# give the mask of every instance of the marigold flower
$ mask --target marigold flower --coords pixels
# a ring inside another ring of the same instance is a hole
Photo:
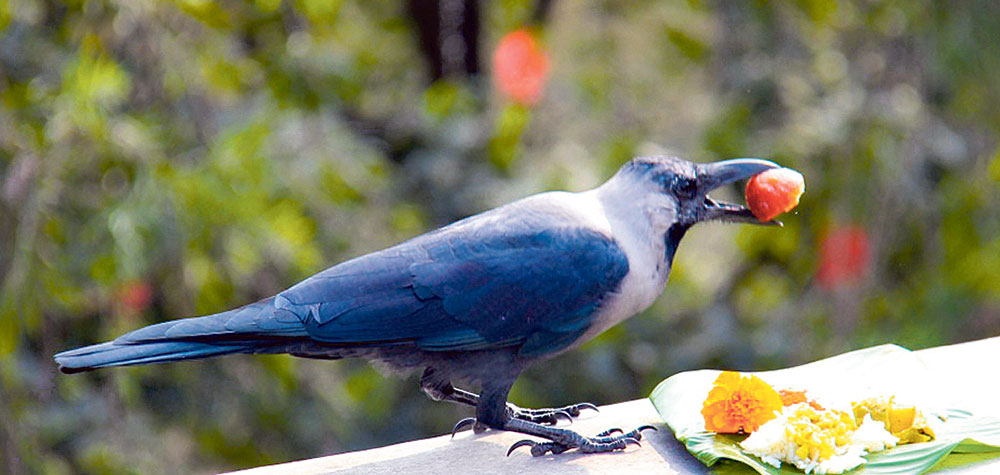
[[[707,430],[719,433],[749,433],[754,431],[766,422],[776,417],[776,413],[783,407],[781,395],[768,384],[756,376],[742,377],[736,372],[724,371],[716,380],[703,405],[702,414],[704,418]]]

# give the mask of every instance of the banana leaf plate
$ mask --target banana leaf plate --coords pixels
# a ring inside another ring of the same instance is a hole
[[[923,473],[941,465],[950,454],[962,454],[959,458],[968,461],[1000,456],[1000,418],[973,414],[955,406],[943,388],[936,386],[931,374],[917,355],[907,349],[894,345],[885,345],[847,353],[793,368],[754,373],[776,388],[805,389],[811,394],[851,394],[859,398],[874,394],[895,395],[916,403],[927,413],[945,419],[937,428],[936,440],[928,442],[904,445],[866,456],[868,462],[846,473],[857,474],[910,474]],[[690,453],[707,466],[712,466],[722,458],[742,463],[761,474],[799,474],[803,472],[788,463],[776,468],[743,451],[738,444],[745,436],[707,432],[700,409],[720,370],[699,370],[676,374],[663,381],[655,388],[650,397],[654,406],[664,421]]]

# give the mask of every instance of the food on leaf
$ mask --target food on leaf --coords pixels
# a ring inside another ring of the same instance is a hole
[[[885,345],[842,355],[813,364],[785,370],[752,373],[775,389],[785,389],[785,399],[807,399],[781,408],[777,416],[748,434],[722,434],[707,430],[704,414],[711,403],[705,397],[724,380],[718,371],[691,371],[674,375],[661,382],[650,396],[654,406],[675,436],[695,458],[710,468],[723,459],[742,464],[761,474],[828,473],[844,472],[857,461],[864,464],[845,473],[911,474],[924,473],[937,467],[950,454],[977,454],[976,459],[1000,455],[1000,418],[971,412],[959,407],[940,406],[939,394],[927,385],[935,382],[922,363],[907,350],[894,345]],[[836,447],[831,460],[842,450],[843,434],[852,424],[857,427],[850,434],[845,455],[865,451],[864,460],[839,458],[831,462],[823,458],[822,437],[791,439],[796,431],[821,434],[824,420]],[[820,456],[808,464],[806,469],[797,469],[792,460],[795,453]],[[907,437],[906,431],[913,431],[932,438],[930,442],[915,443]],[[904,427],[912,416],[913,424],[897,438],[887,429]],[[875,420],[870,412],[885,412],[888,424]],[[877,407],[891,399],[892,405],[883,411]],[[813,400],[826,409],[821,410],[809,405],[808,400]],[[788,426],[787,420],[795,420],[800,426]],[[876,396],[876,405],[866,401]],[[739,382],[739,374],[728,375]],[[855,416],[855,407],[864,408]],[[964,458],[950,462],[964,463]]]
[[[808,396],[805,390],[785,389],[778,391],[756,375],[744,376],[734,371],[724,371],[717,377],[704,402],[701,412],[707,431],[724,434],[750,434],[738,444],[742,450],[779,469],[782,463],[789,463],[808,473],[841,473],[855,468],[866,462],[865,456],[904,444],[933,440],[935,435],[923,413],[915,407],[897,403],[894,396],[876,396],[849,403],[835,403],[836,408],[826,408]]]
[[[719,433],[751,433],[763,424],[774,418],[783,405],[780,395],[768,384],[756,376],[742,377],[738,372],[726,371],[719,375],[703,404],[702,412],[707,430]]]
[[[825,408],[815,401],[808,398],[805,390],[798,391],[787,389],[778,390],[784,406],[789,406],[798,403],[806,403],[817,410],[823,410]]]
[[[933,429],[930,427],[926,416],[914,406],[908,406],[896,403],[895,398],[891,397],[873,397],[852,403],[852,407],[856,421],[868,416],[877,421],[883,423],[892,434],[900,439],[900,444],[926,442],[934,439],[935,435]]]
[[[850,412],[835,410],[818,410],[806,403],[796,403],[784,409],[778,417],[766,423],[740,443],[740,447],[768,464],[780,468],[783,461],[789,463],[808,473],[841,473],[867,462],[863,457],[870,451],[883,450],[896,444],[897,438],[885,430],[884,426],[867,417],[859,428]]]
[[[745,196],[748,206],[755,217],[764,222],[770,221],[779,215],[793,209],[799,203],[799,199],[805,190],[804,177],[797,171],[786,168],[776,168],[765,171],[750,178],[747,183],[745,191]]]
[[[896,408],[890,409],[888,416],[888,424],[890,432],[896,433],[904,430],[910,428],[915,420],[916,410],[913,406],[906,408]]]
[[[804,399],[786,406],[776,418],[764,424],[739,444],[742,449],[771,465],[780,468],[782,462],[790,463],[807,473],[842,473],[866,463],[864,456],[908,443],[926,442],[934,439],[934,433],[922,412],[915,407],[895,403],[895,396],[878,396],[851,403],[851,410],[824,409],[817,404],[805,401],[805,392],[786,390],[781,393],[786,401]]]

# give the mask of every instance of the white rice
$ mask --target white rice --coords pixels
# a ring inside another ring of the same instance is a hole
[[[872,420],[869,416],[864,419],[859,427],[848,435],[848,443],[836,446],[833,455],[828,457],[804,458],[797,454],[799,447],[788,435],[793,430],[789,420],[794,417],[799,408],[808,405],[801,403],[785,407],[777,417],[763,424],[740,444],[745,451],[758,457],[767,464],[780,468],[782,462],[787,462],[809,474],[838,474],[854,468],[866,462],[863,455],[895,446],[898,438],[887,431],[884,424]]]

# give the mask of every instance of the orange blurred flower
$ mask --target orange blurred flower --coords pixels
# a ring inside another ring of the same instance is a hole
[[[783,408],[781,396],[768,384],[756,376],[742,377],[736,372],[724,371],[716,380],[703,405],[702,414],[704,418],[707,430],[719,433],[749,433],[755,431],[764,423],[776,417],[776,412]]]
[[[502,38],[493,54],[493,73],[494,81],[501,92],[515,101],[524,105],[535,105],[540,98],[549,74],[550,66],[550,60],[545,50],[532,33],[525,29],[520,29],[509,33]]]

